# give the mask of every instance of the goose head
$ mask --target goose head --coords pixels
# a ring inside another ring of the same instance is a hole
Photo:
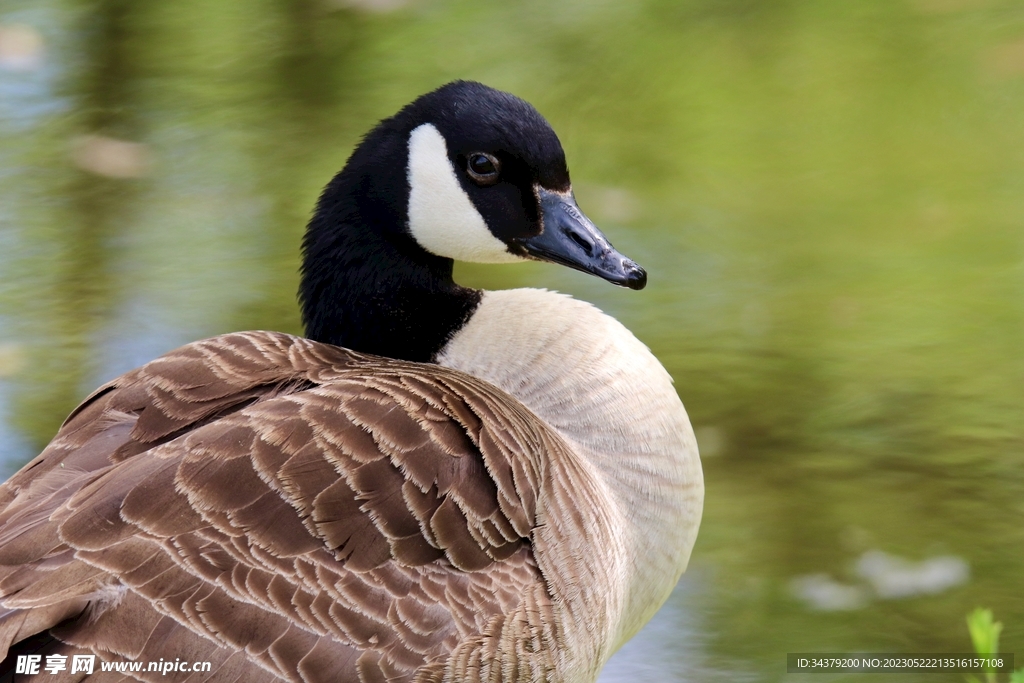
[[[480,293],[457,286],[451,278],[453,260],[488,263],[534,260],[553,262],[589,273],[620,286],[642,290],[648,277],[641,267],[617,251],[576,203],[563,150],[555,131],[534,107],[517,97],[474,82],[456,81],[418,98],[371,131],[322,194],[304,241],[303,279],[300,294],[308,337],[358,350],[414,360],[429,360],[471,315]],[[403,349],[395,336],[404,332],[409,343]],[[417,327],[403,329],[403,315]]]

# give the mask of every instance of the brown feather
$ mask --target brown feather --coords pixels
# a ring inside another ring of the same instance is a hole
[[[0,618],[0,647],[47,629],[62,642],[105,659],[168,660],[186,657],[215,664],[212,674],[192,674],[187,681],[405,681],[460,680],[506,680],[487,673],[522,669],[510,651],[522,627],[537,635],[547,628],[530,616],[550,603],[548,584],[533,555],[531,541],[542,491],[542,450],[564,448],[559,438],[513,399],[490,385],[453,371],[361,355],[278,333],[229,334],[183,347],[102,387],[75,410],[45,452],[0,488],[0,605],[13,609]]]

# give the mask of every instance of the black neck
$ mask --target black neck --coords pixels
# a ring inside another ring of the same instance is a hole
[[[458,286],[452,279],[453,261],[427,253],[402,228],[405,200],[400,196],[377,202],[361,183],[367,176],[347,167],[325,190],[307,230],[303,246],[304,257],[300,297],[307,338],[367,353],[419,362],[431,362],[456,331],[465,324],[480,302],[481,292]]]

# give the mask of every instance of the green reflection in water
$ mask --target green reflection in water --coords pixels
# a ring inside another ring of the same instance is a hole
[[[0,121],[0,228],[10,253],[0,256],[0,342],[21,349],[21,371],[1,381],[12,403],[6,423],[41,448],[72,405],[99,382],[190,339],[244,327],[299,331],[295,300],[298,240],[317,193],[365,130],[417,94],[455,77],[476,78],[534,101],[563,137],[580,202],[619,247],[651,271],[649,290],[629,293],[551,266],[458,266],[460,281],[486,287],[547,286],[594,302],[626,322],[666,363],[690,412],[706,456],[707,508],[693,563],[699,583],[679,606],[702,615],[702,669],[749,672],[755,680],[782,680],[786,651],[967,651],[962,615],[978,604],[994,606],[1005,625],[1003,650],[1024,652],[1024,485],[1021,416],[1024,399],[1022,224],[1024,205],[1024,8],[1007,0],[928,0],[863,2],[700,0],[633,3],[451,2],[399,2],[286,0],[153,3],[11,1],[0,12],[0,22],[32,24],[44,37],[44,65],[30,71],[0,70],[4,112],[37,112]],[[970,563],[970,581],[933,594],[881,600],[856,571],[857,559],[875,549],[916,561],[949,554]],[[794,579],[814,573],[859,592],[848,610],[817,611],[793,594]],[[116,178],[82,150],[90,135],[146,145],[114,149]]]

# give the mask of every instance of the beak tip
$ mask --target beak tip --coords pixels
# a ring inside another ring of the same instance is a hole
[[[634,263],[629,263],[625,268],[625,285],[632,290],[643,290],[647,284],[647,272],[641,267]]]

